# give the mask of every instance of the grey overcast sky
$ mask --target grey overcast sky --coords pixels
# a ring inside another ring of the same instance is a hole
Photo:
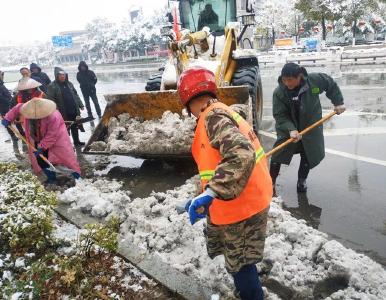
[[[36,40],[49,40],[52,35],[56,35],[61,31],[84,29],[87,22],[97,17],[105,17],[114,22],[120,22],[123,18],[127,17],[129,9],[134,6],[142,6],[145,15],[167,4],[167,0],[64,0],[1,0],[1,16],[0,45],[11,41],[20,42],[30,42]]]

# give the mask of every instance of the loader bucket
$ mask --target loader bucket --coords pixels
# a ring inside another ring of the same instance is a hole
[[[179,101],[179,97],[176,90],[170,90],[166,91],[159,91],[124,94],[104,95],[107,103],[104,113],[100,122],[95,129],[92,135],[84,148],[83,153],[88,154],[104,154],[109,155],[109,152],[102,152],[90,151],[90,146],[93,142],[105,140],[107,133],[107,129],[110,119],[124,113],[129,113],[131,117],[136,117],[145,120],[149,120],[161,118],[164,112],[169,110],[170,112],[181,114],[183,108]],[[228,105],[237,104],[247,104],[249,97],[247,86],[231,86],[218,88],[217,95],[220,101]],[[135,157],[144,158],[153,158],[153,156],[136,154]],[[158,154],[154,157],[159,158],[163,155]],[[132,156],[130,153],[126,155]]]

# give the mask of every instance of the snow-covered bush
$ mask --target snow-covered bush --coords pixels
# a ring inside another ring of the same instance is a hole
[[[149,279],[132,266],[114,255],[117,245],[117,238],[119,227],[119,219],[112,217],[104,225],[98,224],[86,225],[86,229],[79,231],[74,225],[66,223],[55,215],[53,209],[56,199],[56,194],[45,191],[35,176],[28,172],[17,169],[16,165],[0,163],[0,299],[116,299],[131,298],[145,299],[168,298],[165,290]]]
[[[0,228],[2,228],[0,239],[1,244],[6,247],[7,245],[12,249],[16,249],[20,252],[29,250],[33,248],[39,249],[45,246],[49,241],[49,236],[52,230],[52,210],[53,206],[56,202],[56,195],[46,191],[35,176],[30,173],[18,170],[15,165],[12,165],[0,163]]]

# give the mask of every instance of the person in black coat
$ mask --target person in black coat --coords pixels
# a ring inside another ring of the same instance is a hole
[[[97,77],[93,71],[89,70],[88,66],[85,61],[80,61],[78,68],[77,79],[80,85],[81,91],[83,95],[87,112],[89,117],[93,117],[90,104],[90,96],[94,104],[96,112],[99,118],[101,117],[101,110],[99,105],[95,86],[97,82]]]
[[[9,111],[11,102],[12,100],[12,96],[8,89],[5,86],[3,81],[4,73],[5,72],[0,71],[0,115],[3,117]],[[17,138],[13,132],[7,127],[7,130],[10,135],[12,140],[14,144],[17,143]]]
[[[31,78],[41,83],[42,85],[40,88],[45,94],[47,90],[47,86],[51,83],[51,81],[47,74],[41,71],[41,68],[35,63],[31,63],[30,68],[31,74]]]

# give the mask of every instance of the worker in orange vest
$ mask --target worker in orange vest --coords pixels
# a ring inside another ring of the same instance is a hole
[[[185,207],[192,225],[201,218],[207,217],[207,251],[211,258],[223,254],[225,258],[225,266],[227,270],[233,277],[237,293],[241,299],[250,300],[263,299],[263,291],[260,283],[256,265],[262,259],[266,232],[267,216],[272,196],[272,183],[264,151],[251,126],[237,113],[216,99],[216,90],[215,75],[209,70],[199,67],[194,67],[182,72],[178,84],[178,90],[181,102],[197,119],[197,124],[192,149],[192,153],[198,168],[201,180],[202,192],[199,196],[187,202]]]

